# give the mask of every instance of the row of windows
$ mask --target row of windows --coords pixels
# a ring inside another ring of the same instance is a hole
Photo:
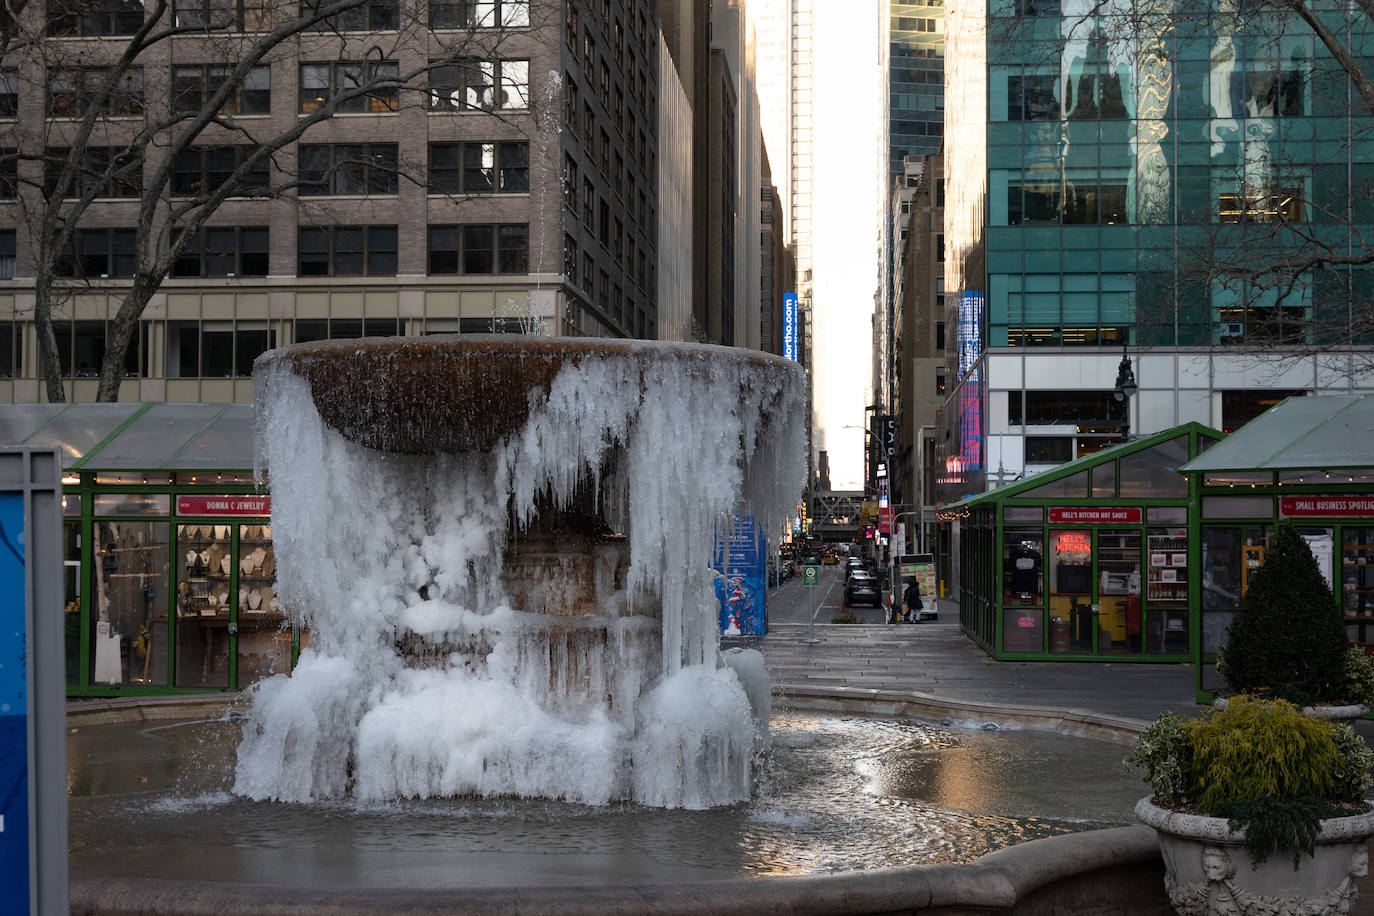
[[[526,274],[529,269],[529,238],[528,223],[433,225],[428,228],[428,272],[432,275],[459,275]],[[396,226],[332,226],[299,228],[297,248],[297,276],[394,276],[397,272],[398,238]],[[173,264],[172,277],[266,277],[269,270],[269,230],[265,227],[214,227],[202,229]],[[72,278],[130,278],[136,273],[136,231],[131,228],[77,229],[67,250],[55,262],[58,276]],[[15,231],[0,231],[0,280],[15,277]]]
[[[144,5],[136,0],[47,0],[47,32],[56,36],[106,36],[134,34],[144,23]],[[219,31],[265,31],[271,27],[268,0],[174,0],[173,21],[178,29],[197,28]],[[529,26],[529,0],[432,0],[428,5],[428,22],[431,29],[520,28]],[[314,29],[337,31],[371,31],[394,30],[399,27],[398,3],[394,0],[366,0],[357,6],[325,18]],[[297,12],[301,20],[312,17],[331,4],[328,0],[306,1],[299,4]]]
[[[523,193],[529,191],[529,151],[527,142],[491,142],[435,143],[429,146],[428,190],[441,194]],[[397,143],[373,144],[303,144],[299,147],[298,192],[303,196],[356,195],[396,195],[399,175]],[[142,158],[123,148],[91,147],[66,197],[79,197],[92,190],[102,198],[136,197],[142,193]],[[244,165],[257,148],[248,146],[192,147],[176,157],[170,181],[173,196],[195,196],[215,190]],[[246,173],[234,196],[255,196],[269,192],[269,165],[265,158]],[[0,199],[14,199],[17,190],[16,169],[18,158],[13,149],[0,149]],[[51,148],[45,171],[45,192],[50,196],[57,193],[57,184],[68,149]],[[114,158],[116,175],[104,177]],[[641,215],[646,206],[641,191]]]
[[[401,86],[398,64],[390,61],[300,63],[298,89],[298,113],[312,113],[333,102],[337,111],[347,113],[377,113],[398,111]],[[472,58],[449,64],[434,64],[427,73],[429,110],[521,110],[529,107],[529,63],[527,59],[487,60]],[[47,113],[53,117],[78,118],[116,72],[110,67],[74,67],[49,70],[47,81]],[[172,70],[172,106],[175,114],[191,114],[202,110],[228,82],[234,68],[229,64],[173,65]],[[254,67],[234,86],[217,110],[224,115],[270,114],[271,108],[271,76],[269,66]],[[102,110],[110,117],[142,116],[145,106],[142,68],[129,68],[114,81]],[[17,74],[7,70],[0,78],[0,117],[16,117],[19,103]]]
[[[150,349],[151,322],[140,322],[124,357],[125,377],[164,375],[168,378],[249,378],[255,357],[277,345],[277,330],[264,320],[243,319],[237,320],[166,320],[162,364],[155,368]],[[108,323],[98,320],[54,321],[54,331],[61,375],[67,378],[94,378],[99,374],[106,350]],[[289,336],[297,343],[329,339],[397,336],[405,332],[404,322],[396,317],[364,318],[296,319],[290,322]],[[528,318],[471,318],[433,318],[425,320],[422,333],[529,333],[534,323]],[[0,320],[0,378],[15,378],[24,375],[19,322]]]

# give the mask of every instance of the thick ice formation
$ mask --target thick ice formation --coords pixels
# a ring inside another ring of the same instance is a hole
[[[805,471],[802,372],[718,347],[621,344],[620,352],[568,361],[545,390],[531,391],[529,420],[489,451],[397,456],[351,443],[321,420],[309,384],[284,361],[261,360],[256,374],[260,459],[271,480],[279,596],[310,632],[295,673],[260,683],[240,749],[235,792],[254,798],[302,801],[347,795],[370,799],[466,794],[540,796],[597,804],[624,798],[661,806],[703,807],[747,798],[751,763],[766,732],[768,690],[758,653],[719,653],[711,553],[715,528],[745,505],[773,532],[794,508]],[[570,522],[592,515],[613,531],[570,533]]]

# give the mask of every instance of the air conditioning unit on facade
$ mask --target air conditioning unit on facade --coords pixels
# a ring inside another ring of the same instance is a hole
[[[1244,322],[1223,322],[1220,326],[1220,336],[1224,338],[1231,337],[1240,337],[1244,335],[1245,330],[1245,326]]]

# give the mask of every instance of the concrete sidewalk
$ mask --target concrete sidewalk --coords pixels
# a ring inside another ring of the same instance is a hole
[[[1135,720],[1142,725],[1166,710],[1191,716],[1199,711],[1194,699],[1194,666],[1190,664],[1157,664],[1110,662],[996,662],[959,629],[957,603],[940,598],[938,621],[898,625],[869,624],[849,625],[816,624],[816,645],[806,644],[809,626],[801,624],[777,624],[763,637],[723,640],[723,644],[753,647],[761,651],[774,688],[835,687],[908,692],[959,702],[999,707],[1041,707]]]

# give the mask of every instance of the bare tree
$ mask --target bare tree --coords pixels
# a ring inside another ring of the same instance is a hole
[[[279,167],[278,154],[339,112],[394,111],[407,106],[474,108],[494,113],[531,107],[528,73],[492,64],[511,37],[530,24],[530,4],[522,1],[413,4],[384,0],[307,0],[279,3],[268,0],[112,0],[48,0],[47,7],[8,5],[0,25],[4,65],[41,78],[48,91],[41,126],[16,126],[9,170],[32,241],[39,365],[49,401],[66,400],[53,318],[55,304],[82,287],[66,278],[79,228],[99,199],[112,196],[138,199],[131,284],[112,290],[119,304],[107,328],[97,399],[116,400],[131,340],[148,302],[223,204],[232,197],[296,194],[299,176]],[[288,119],[243,117],[272,110],[261,83],[273,62],[297,55],[319,63],[315,90]],[[178,161],[205,148],[231,152],[212,180],[174,188]],[[398,180],[424,181],[424,163],[369,161],[369,167],[391,169]],[[462,88],[430,88],[430,73],[460,72]],[[98,44],[71,40],[89,30],[119,37]],[[359,165],[344,158],[326,165],[329,173]],[[424,59],[403,68],[398,61],[424,48]],[[161,88],[149,73],[172,73],[171,85]]]

